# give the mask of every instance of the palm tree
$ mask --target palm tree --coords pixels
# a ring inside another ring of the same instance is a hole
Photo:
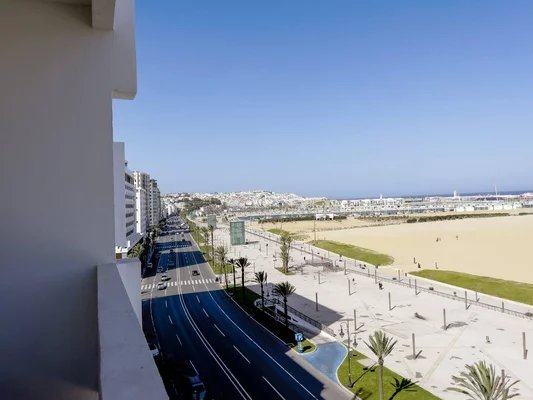
[[[390,382],[390,384],[394,387],[395,391],[394,392],[389,399],[389,400],[393,400],[399,393],[403,391],[410,392],[416,391],[415,386],[417,382],[416,381],[414,382],[409,379],[403,378],[403,376],[401,380],[394,378],[394,382]]]
[[[518,392],[509,395],[510,388],[519,382],[517,381],[510,383],[511,379],[507,377],[497,375],[494,365],[487,365],[484,361],[480,361],[472,365],[465,365],[466,371],[462,371],[459,376],[452,376],[452,380],[455,387],[449,387],[448,390],[454,391],[466,395],[468,399],[477,400],[506,400],[520,395]]]
[[[231,258],[227,260],[227,262],[230,266],[231,264],[233,275],[233,293],[235,293],[236,285],[235,268],[236,259]]]
[[[222,267],[224,272],[226,289],[228,288],[227,274],[226,267],[226,263],[227,249],[223,246],[218,246],[216,249],[216,254],[219,262]]]
[[[264,311],[264,284],[267,280],[267,273],[264,271],[260,271],[255,273],[255,282],[259,283],[261,288],[261,300],[262,308]]]
[[[215,260],[215,255],[214,238],[214,226],[209,224],[208,229],[210,233],[211,239],[211,243],[212,257],[213,263]]]
[[[282,282],[275,285],[272,290],[273,294],[278,295],[282,297],[284,302],[285,323],[285,327],[288,328],[288,319],[287,302],[288,296],[292,295],[295,292],[296,288],[292,284],[287,281],[286,282]]]
[[[245,257],[240,257],[240,258],[236,260],[236,266],[240,268],[241,268],[242,288],[242,296],[243,302],[244,304],[245,296],[245,285],[244,269],[250,265],[249,260]]]
[[[293,236],[290,233],[284,232],[280,235],[280,243],[281,241],[280,250],[280,255],[282,262],[282,268],[284,273],[288,273],[289,257],[290,248],[293,240]]]
[[[203,236],[204,241],[208,246],[209,242],[209,229],[206,227],[201,227],[200,230],[202,236]]]
[[[392,351],[398,340],[393,340],[392,338],[387,336],[383,331],[376,331],[371,335],[369,335],[369,340],[370,344],[365,341],[365,343],[378,359],[379,369],[379,399],[383,400],[383,370],[384,358],[388,356]]]

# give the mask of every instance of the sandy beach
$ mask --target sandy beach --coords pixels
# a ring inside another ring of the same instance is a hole
[[[409,272],[418,268],[413,262],[413,257],[423,268],[430,269],[435,268],[435,262],[439,269],[456,271],[529,283],[533,283],[533,255],[531,251],[533,240],[533,215],[484,218],[405,224],[407,223],[383,226],[346,228],[351,224],[356,224],[358,220],[351,220],[321,223],[335,230],[322,230],[317,233],[317,238],[337,241],[352,244],[370,249],[390,255],[395,259],[394,266]],[[311,240],[313,221],[282,224],[283,228],[292,232],[306,233]]]

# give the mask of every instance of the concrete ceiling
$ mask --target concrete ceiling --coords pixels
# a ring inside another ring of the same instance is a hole
[[[43,1],[82,6],[92,6],[92,24],[95,29],[112,30],[114,25],[114,16],[116,0],[45,0]]]
[[[78,5],[83,5],[90,6],[92,2],[92,0],[43,0],[47,2],[52,2],[65,4]]]

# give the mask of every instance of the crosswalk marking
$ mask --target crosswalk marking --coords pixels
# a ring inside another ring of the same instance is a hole
[[[209,284],[216,283],[216,280],[212,278],[203,278],[205,279],[200,279],[184,280],[178,283],[177,281],[171,281],[167,282],[168,286],[171,287],[175,287],[179,284],[180,286],[191,285]],[[156,284],[144,284],[142,285],[141,286],[141,290],[151,290],[151,289],[156,287]]]

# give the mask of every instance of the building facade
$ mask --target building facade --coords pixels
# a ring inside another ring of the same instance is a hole
[[[157,184],[157,180],[151,178],[149,181],[148,199],[149,205],[149,226],[153,226],[158,224],[162,216],[161,209],[161,200],[160,191]]]
[[[125,157],[125,146],[123,142],[113,142],[113,168],[114,190],[114,209],[115,231],[115,253],[117,258],[124,258],[127,254],[128,250],[138,242],[142,236],[136,229],[136,194],[134,182],[134,174],[128,169]]]
[[[147,232],[147,219],[148,199],[147,192],[145,188],[141,187],[135,187],[135,229],[138,234],[143,235]]]
[[[0,138],[0,187],[4,188],[0,211],[2,244],[0,269],[9,278],[0,282],[2,324],[6,329],[0,329],[0,386],[2,399],[67,399],[88,400],[111,399],[169,399],[143,335],[140,319],[140,263],[136,260],[115,260],[112,99],[133,99],[136,94],[135,12],[133,0],[81,0],[41,1],[1,0],[0,5],[0,46],[2,50],[0,66]]]
[[[136,190],[136,207],[137,229],[141,229],[144,233],[151,227],[150,202],[150,174],[140,171],[133,171],[134,183]]]

